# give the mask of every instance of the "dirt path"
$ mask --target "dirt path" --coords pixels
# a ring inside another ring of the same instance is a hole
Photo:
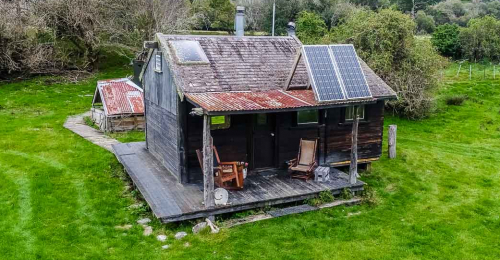
[[[79,115],[73,116],[68,117],[65,123],[64,122],[64,127],[70,130],[89,141],[113,153],[112,145],[121,143],[115,139],[111,138],[107,136],[103,133],[85,124],[84,117],[91,115],[90,111]]]

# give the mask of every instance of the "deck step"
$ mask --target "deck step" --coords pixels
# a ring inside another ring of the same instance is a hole
[[[228,228],[240,225],[259,221],[293,214],[297,214],[321,209],[334,207],[342,205],[350,206],[362,203],[360,198],[353,198],[348,200],[337,200],[333,202],[324,204],[317,206],[313,206],[306,204],[302,205],[283,208],[275,210],[269,211],[263,214],[253,215],[242,218],[229,220],[224,223],[223,225]]]

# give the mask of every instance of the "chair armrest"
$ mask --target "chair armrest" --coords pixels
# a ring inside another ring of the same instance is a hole
[[[292,159],[286,162],[287,163],[289,167],[296,166],[297,162],[297,159]]]

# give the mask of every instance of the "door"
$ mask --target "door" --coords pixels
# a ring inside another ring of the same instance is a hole
[[[253,169],[273,168],[276,167],[275,162],[275,114],[258,114],[254,115],[253,124],[253,145],[252,143],[253,151]]]

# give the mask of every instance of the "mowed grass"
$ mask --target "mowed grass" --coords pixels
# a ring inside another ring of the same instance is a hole
[[[132,210],[129,206],[138,202],[134,195],[138,192],[127,189],[129,182],[125,179],[121,168],[112,154],[84,140],[62,127],[67,116],[85,112],[89,107],[97,78],[112,78],[125,76],[129,71],[123,68],[109,70],[78,84],[47,84],[43,78],[0,85],[0,259],[500,259],[500,80],[477,78],[470,82],[465,72],[455,78],[456,64],[446,71],[442,88],[437,92],[438,109],[429,119],[412,121],[386,116],[386,124],[398,124],[398,158],[393,160],[387,159],[385,141],[383,158],[374,164],[371,172],[362,174],[362,178],[375,193],[376,203],[350,207],[341,207],[279,218],[222,230],[219,234],[189,235],[179,242],[172,237],[179,230],[188,231],[193,223],[187,222],[177,225],[161,225],[155,220],[153,224],[154,235],[165,234],[169,236],[166,243],[156,241],[155,236],[143,237],[142,228],[135,223],[138,218],[151,215],[140,208]],[[446,97],[465,94],[469,98],[460,106],[449,106],[445,104]],[[134,224],[131,230],[115,229],[116,225]],[[131,139],[141,139],[141,134],[132,134]],[[169,249],[161,250],[163,244],[171,244]]]

